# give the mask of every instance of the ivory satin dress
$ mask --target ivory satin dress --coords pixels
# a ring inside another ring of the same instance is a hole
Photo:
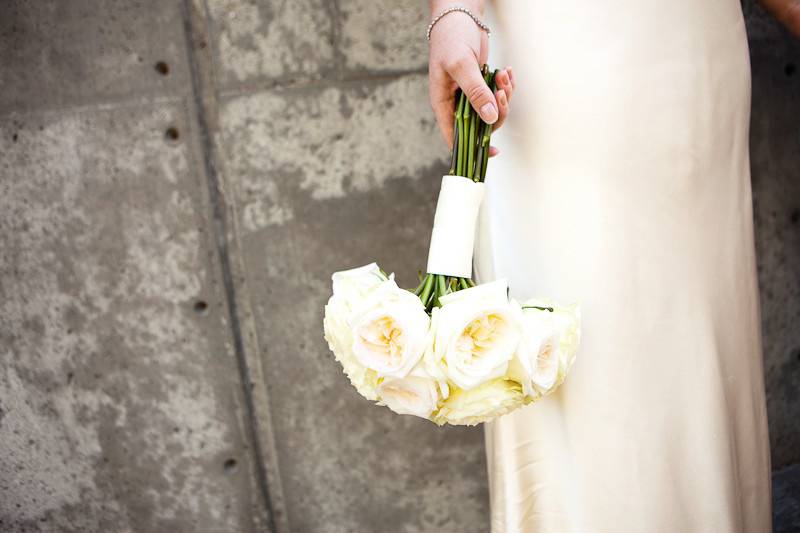
[[[748,152],[750,97],[749,55],[742,12],[738,0],[504,0],[491,6],[490,64],[496,68],[512,64],[517,85],[509,121],[492,139],[502,152],[489,165],[486,195],[478,221],[474,275],[480,282],[506,277],[513,297],[548,296],[565,303],[582,302],[583,340],[571,373],[558,392],[485,426],[490,484],[492,533],[767,533],[771,531],[770,456],[763,375]]]

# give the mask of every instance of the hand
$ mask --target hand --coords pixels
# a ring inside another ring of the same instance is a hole
[[[451,149],[453,144],[454,98],[456,88],[460,87],[469,100],[472,106],[485,122],[493,124],[495,130],[500,127],[506,118],[509,110],[509,103],[515,87],[513,73],[510,67],[499,71],[495,79],[497,88],[494,95],[483,79],[480,68],[486,61],[488,56],[488,36],[466,13],[454,12],[446,15],[435,25],[431,33],[429,60],[429,92],[430,100],[438,125],[447,144]],[[436,2],[431,2],[432,11],[436,14],[440,11]],[[489,156],[497,155],[498,150],[491,146]],[[481,17],[479,6],[472,11]]]
[[[800,0],[760,0],[760,3],[788,29],[797,37],[800,37]]]

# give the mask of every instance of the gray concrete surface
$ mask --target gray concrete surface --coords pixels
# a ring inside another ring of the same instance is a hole
[[[751,53],[752,83],[752,101],[750,150],[763,337],[767,395],[773,470],[800,463],[800,320],[800,39],[794,39],[759,7],[747,2],[744,11],[747,19]]]
[[[134,1],[4,2],[0,14],[0,254],[0,531],[85,532],[488,532],[486,479],[481,429],[440,429],[422,421],[397,417],[358,398],[328,354],[319,329],[331,271],[376,260],[392,268],[409,285],[424,256],[437,183],[446,160],[426,99],[425,3],[384,0],[152,0]],[[750,1],[744,4],[751,44],[753,72],[752,161],[773,467],[800,464],[800,321],[800,72],[800,46]],[[797,504],[795,466],[776,475],[776,531],[793,531]],[[392,246],[377,237],[392,234]]]
[[[163,138],[168,125],[191,132],[183,103],[129,104],[16,115],[0,121],[3,208],[0,227],[4,242],[0,254],[1,377],[0,382],[0,531],[199,531],[242,530],[264,519],[256,484],[238,374],[231,348],[219,273],[211,245],[202,177],[188,143]]]
[[[251,433],[233,347],[196,127],[188,76],[183,19],[179,2],[151,2],[145,4],[90,2],[3,3],[0,19],[0,47],[3,51],[0,103],[0,368],[0,531],[106,532],[117,531],[263,531],[267,518],[255,466]],[[159,60],[169,64],[167,76],[153,68]],[[176,140],[165,135],[173,127]]]

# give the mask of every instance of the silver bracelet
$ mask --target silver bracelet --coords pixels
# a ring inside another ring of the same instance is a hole
[[[483,30],[487,32],[487,37],[490,36],[491,32],[488,26],[484,23],[471,11],[465,7],[458,5],[452,6],[444,10],[435,17],[434,17],[427,29],[427,40],[430,41],[431,36],[431,32],[435,24],[446,15],[453,12],[460,12],[464,13],[473,19],[474,22]]]

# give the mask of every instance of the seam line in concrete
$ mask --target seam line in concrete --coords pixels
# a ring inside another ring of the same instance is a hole
[[[256,80],[252,82],[230,85],[219,90],[220,97],[237,97],[256,92],[297,90],[336,87],[345,87],[354,86],[360,83],[389,83],[408,76],[421,75],[427,75],[429,69],[425,68],[391,71],[380,73],[371,73],[367,72],[354,76],[346,76],[334,79],[328,78],[308,78],[298,79],[288,83],[278,80]]]
[[[175,95],[161,96],[152,96],[136,97],[132,95],[122,95],[118,98],[112,97],[90,103],[77,102],[59,107],[24,107],[12,110],[0,110],[0,120],[7,120],[22,116],[27,117],[48,117],[69,114],[79,114],[91,111],[105,111],[119,109],[128,109],[147,106],[154,107],[179,103],[185,100],[186,95],[176,93]]]
[[[181,4],[190,74],[192,98],[194,102],[200,138],[203,163],[208,182],[209,196],[214,218],[214,233],[220,264],[234,347],[245,403],[247,421],[253,448],[258,486],[262,495],[262,502],[267,512],[267,528],[270,533],[276,533],[275,522],[265,466],[261,460],[262,455],[261,444],[256,427],[257,423],[252,392],[250,386],[251,381],[244,348],[241,326],[238,316],[236,294],[227,242],[226,225],[223,201],[219,192],[220,182],[215,161],[215,152],[210,134],[206,112],[201,90],[199,68],[193,44],[195,30],[192,20],[190,0],[182,0]]]

